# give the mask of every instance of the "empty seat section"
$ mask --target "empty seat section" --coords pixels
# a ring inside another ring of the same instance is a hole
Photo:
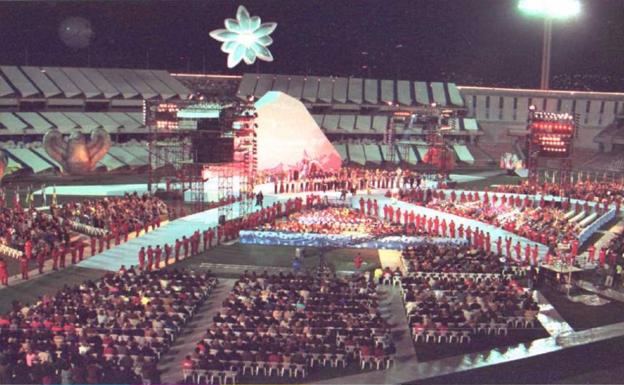
[[[380,150],[379,145],[375,144],[364,144],[364,148],[366,160],[368,162],[376,164],[380,164],[383,161]]]
[[[100,91],[105,98],[113,98],[119,96],[120,92],[110,83],[106,79],[97,69],[91,68],[79,68],[80,72]],[[168,72],[166,76],[169,76]]]
[[[446,83],[449,96],[450,100],[450,103],[454,106],[460,107],[464,107],[465,103],[455,83]]]
[[[104,167],[106,170],[111,171],[124,167],[127,167],[128,165],[122,162],[109,154],[106,154],[98,163],[98,167]]]
[[[338,115],[325,115],[323,122],[323,127],[325,128],[326,132],[333,133],[339,132],[338,131],[338,124],[340,116]]]
[[[514,119],[514,98],[512,97],[503,97],[503,109],[502,120],[508,122],[512,122]]]
[[[343,162],[348,162],[349,159],[345,143],[333,143],[334,147],[340,156]]]
[[[134,156],[120,147],[116,146],[112,146],[109,150],[109,154],[120,161],[132,167],[137,167],[145,165],[145,163],[138,159]]]
[[[388,126],[388,116],[374,116],[373,118],[372,129],[378,134],[384,134]]]
[[[362,104],[363,98],[363,79],[359,78],[350,78],[348,88],[348,101],[352,103],[358,104]]]
[[[410,106],[413,104],[412,102],[410,86],[410,81],[401,80],[397,82],[397,101],[402,105]]]
[[[383,158],[385,162],[389,162],[391,161],[390,150],[388,145],[386,144],[382,144],[378,147],[380,147],[383,157]],[[394,154],[393,163],[397,163],[397,164],[401,161],[400,157],[398,153],[398,148],[397,150],[396,145],[394,145]]]
[[[32,83],[21,71],[18,67],[14,66],[0,66],[0,69],[6,78],[11,84],[13,88],[17,90],[22,97],[26,97],[33,96],[39,94],[39,90]]]
[[[371,133],[372,118],[368,115],[359,115],[356,117],[355,132],[355,133],[362,134],[367,133]]]
[[[272,88],[273,91],[277,91],[285,93],[287,93],[289,85],[289,77],[286,75],[277,75],[275,78]]]
[[[37,67],[24,66],[20,68],[34,83],[39,90],[41,90],[42,94],[47,98],[55,96],[61,94],[61,90],[49,79],[41,69]]]
[[[63,166],[59,163],[49,155],[43,147],[34,147],[30,150],[34,152],[39,156],[55,166],[58,170],[63,170]]]
[[[108,112],[107,115],[114,121],[121,125],[123,129],[128,131],[135,130],[144,125],[138,122],[130,116],[125,113],[121,112]]]
[[[458,158],[461,161],[468,164],[474,164],[474,158],[467,147],[464,145],[458,144],[454,144],[453,147]]]
[[[394,93],[394,81],[390,80],[381,80],[381,102],[384,103],[388,104],[392,104],[395,102]]]
[[[360,143],[348,143],[348,147],[349,159],[351,162],[356,163],[360,165],[364,165],[366,163],[366,159],[363,145]]]
[[[78,96],[82,94],[82,92],[69,78],[60,68],[54,67],[44,67],[47,76],[54,82],[57,87],[61,89],[66,98],[70,98]]]
[[[81,112],[65,112],[64,115],[71,120],[76,123],[79,128],[85,132],[89,132],[101,126],[98,123],[88,117],[88,116]]]
[[[91,119],[96,122],[103,128],[109,132],[117,132],[122,126],[121,124],[115,121],[109,117],[106,113],[96,112],[88,112],[84,114]]]
[[[330,103],[332,102],[332,97],[333,93],[334,83],[333,79],[328,77],[321,77],[320,80],[317,97],[321,102]]]
[[[133,72],[144,82],[152,89],[158,93],[161,99],[166,100],[173,98],[177,96],[176,92],[171,89],[164,83],[154,75],[151,71],[147,70],[134,70]]]
[[[372,104],[378,104],[379,100],[378,89],[378,79],[365,79],[364,84],[364,99],[365,103]]]
[[[428,150],[428,147],[425,145],[415,145],[418,158],[422,161],[425,157],[426,154]]]
[[[9,132],[19,134],[17,133],[22,133],[24,129],[29,126],[12,113],[8,112],[0,112],[0,128],[5,129]]]
[[[324,115],[314,114],[312,116],[315,121],[320,128],[323,128],[323,123]]]
[[[7,81],[5,81],[3,77],[0,77],[0,97],[8,96],[14,94],[14,91]]]
[[[289,84],[288,91],[287,93],[291,96],[297,99],[301,99],[303,90],[304,80],[303,76],[292,76]]]
[[[334,79],[333,96],[333,100],[340,103],[347,103],[347,97],[348,79],[340,77]]]
[[[346,133],[354,133],[355,119],[355,115],[340,115],[339,128],[341,130],[345,132]]]
[[[587,120],[587,124],[591,126],[598,126],[599,124],[600,116],[600,112],[602,104],[602,101],[596,100],[591,100],[590,102],[590,106],[589,115]]]
[[[140,77],[135,70],[123,69],[114,69],[115,72],[126,80],[134,89],[138,91],[143,99],[150,99],[155,98],[160,95],[153,89],[144,81]]]
[[[92,98],[101,95],[101,91],[77,68],[61,68],[61,72],[62,70],[72,82],[74,84],[79,88],[84,96],[88,98]]]
[[[69,133],[74,131],[78,127],[76,123],[69,119],[63,114],[58,112],[42,112],[41,114],[45,119],[49,121],[62,133]]]
[[[470,131],[478,131],[478,124],[476,119],[472,118],[462,118],[463,120],[463,125],[465,130]]]
[[[431,103],[430,101],[427,84],[424,82],[423,82],[418,81],[414,82],[414,91],[417,104],[424,105],[428,105]]]
[[[436,102],[438,106],[447,106],[448,104],[444,89],[444,84],[440,82],[432,82],[431,85],[432,92],[435,104]]]
[[[37,155],[29,149],[25,148],[11,148],[9,149],[4,149],[9,153],[23,163],[28,167],[35,173],[39,173],[43,171],[49,170],[54,168],[53,164],[46,161]]]
[[[546,98],[546,106],[545,111],[550,112],[558,112],[557,108],[559,99],[552,98],[548,98],[547,100]]]
[[[419,157],[413,145],[409,144],[404,144],[400,145],[397,145],[398,153],[400,160],[411,165],[416,165],[420,162]]]
[[[139,96],[139,92],[130,85],[119,72],[112,69],[99,69],[99,71],[110,84],[116,89],[120,91],[123,98],[128,99],[135,98]]]
[[[50,130],[54,126],[52,124],[43,118],[40,114],[33,112],[17,112],[16,114],[20,119],[24,121],[36,131],[44,134]]]
[[[248,95],[253,95],[256,87],[256,83],[258,79],[256,75],[252,74],[244,74],[241,80],[238,84],[238,90],[235,95],[242,99],[247,99]]]
[[[319,78],[315,77],[309,77],[304,79],[303,96],[303,100],[310,102],[317,102],[317,97],[319,90]]]
[[[126,145],[119,147],[129,153],[137,159],[144,165],[147,165],[149,162],[149,151],[145,145]]]
[[[168,73],[167,71],[161,70],[150,70],[153,74],[172,90],[177,93],[178,97],[182,99],[187,99],[193,92],[190,90],[179,81]]]
[[[617,102],[611,101],[605,101],[604,109],[602,114],[601,115],[601,124],[603,125],[607,125],[612,123],[615,117],[615,103]]]

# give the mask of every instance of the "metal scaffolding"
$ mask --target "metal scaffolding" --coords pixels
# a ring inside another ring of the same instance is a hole
[[[252,100],[240,105],[238,113],[235,120],[235,144],[234,148],[235,154],[234,160],[240,164],[239,171],[240,197],[240,216],[243,217],[252,212],[254,203],[254,195],[255,179],[258,171],[257,148],[257,135],[256,131],[257,125],[255,121],[257,113]]]

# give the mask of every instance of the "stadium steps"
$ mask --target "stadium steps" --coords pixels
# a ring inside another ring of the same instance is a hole
[[[410,329],[403,302],[401,293],[399,287],[393,286],[378,286],[378,292],[383,296],[379,303],[381,316],[388,322],[391,328],[392,339],[396,348],[395,367],[408,362],[411,363],[417,362],[416,354],[412,340]]]

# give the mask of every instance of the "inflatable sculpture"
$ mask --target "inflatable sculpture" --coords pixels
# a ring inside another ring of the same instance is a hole
[[[89,139],[84,132],[78,131],[71,134],[66,140],[57,129],[48,132],[44,137],[43,142],[46,152],[55,160],[62,165],[64,171],[70,174],[85,174],[94,170],[97,164],[107,153],[111,145],[110,136],[107,131],[101,128],[97,128],[91,132]]]

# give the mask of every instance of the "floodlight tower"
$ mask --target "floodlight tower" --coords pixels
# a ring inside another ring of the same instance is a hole
[[[532,16],[542,17],[544,20],[544,27],[542,57],[541,74],[540,89],[549,90],[550,82],[551,49],[552,41],[552,26],[553,20],[564,20],[578,15],[581,10],[580,0],[519,0],[518,7],[522,12]]]

